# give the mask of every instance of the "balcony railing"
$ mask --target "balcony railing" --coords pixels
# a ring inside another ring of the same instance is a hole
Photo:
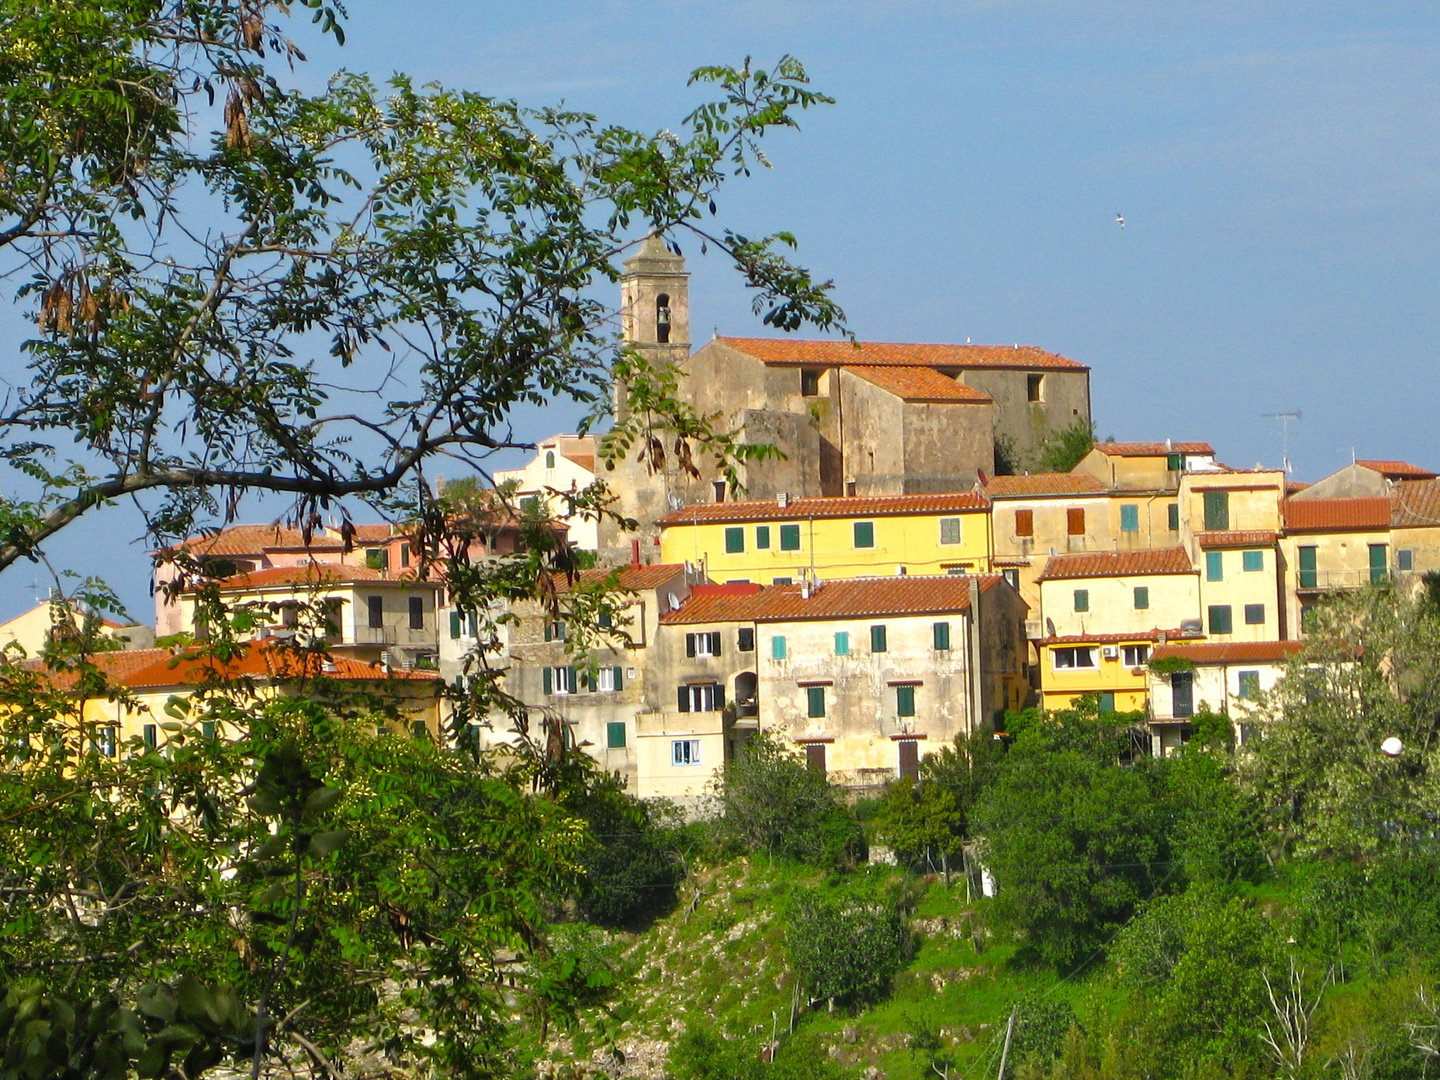
[[[363,625],[355,627],[355,644],[371,644],[388,645],[396,643],[397,637],[395,627],[372,627]]]
[[[1299,569],[1297,590],[1319,592],[1356,589],[1371,585],[1384,584],[1389,578],[1388,569],[1371,569],[1311,570]]]

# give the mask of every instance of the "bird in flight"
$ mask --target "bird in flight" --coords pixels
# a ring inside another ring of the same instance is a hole
[[[1125,219],[1123,215],[1117,212],[1116,216],[1116,220],[1120,228],[1123,229],[1125,228]]]

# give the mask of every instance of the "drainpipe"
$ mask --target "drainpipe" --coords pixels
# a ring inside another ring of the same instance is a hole
[[[981,668],[980,587],[977,575],[971,575],[969,581],[969,615],[967,627],[969,650],[970,682],[970,734],[980,729],[981,711],[981,693],[982,687]]]

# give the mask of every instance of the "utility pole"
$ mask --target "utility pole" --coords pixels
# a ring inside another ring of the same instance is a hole
[[[1266,418],[1280,419],[1282,423],[1282,469],[1288,475],[1293,471],[1288,454],[1288,445],[1289,425],[1291,421],[1298,422],[1303,416],[1298,409],[1292,412],[1280,412],[1261,414]]]
[[[1007,1025],[1005,1039],[1002,1051],[997,1080],[1004,1080],[1005,1070],[1016,1018],[1018,1006],[1012,1009]]]

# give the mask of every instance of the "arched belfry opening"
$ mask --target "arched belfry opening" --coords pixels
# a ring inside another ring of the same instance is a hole
[[[655,326],[657,343],[668,344],[670,340],[672,321],[672,315],[669,295],[661,292],[656,298],[656,315]]]
[[[660,236],[652,234],[643,240],[631,256],[624,261],[621,283],[622,336],[630,347],[663,346],[665,359],[683,358],[689,351],[689,320],[688,275],[683,257],[669,248]]]

